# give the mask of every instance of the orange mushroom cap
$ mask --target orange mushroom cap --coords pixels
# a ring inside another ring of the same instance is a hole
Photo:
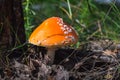
[[[62,18],[56,17],[52,17],[45,20],[45,21],[34,30],[29,39],[29,43],[31,43],[38,46],[49,47],[56,47],[68,45],[76,43],[78,40],[78,36],[76,31],[69,25],[63,22]]]

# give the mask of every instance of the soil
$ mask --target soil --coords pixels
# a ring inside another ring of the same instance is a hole
[[[24,51],[24,54],[18,57],[7,57],[5,60],[1,59],[2,63],[1,67],[0,68],[0,80],[119,80],[120,78],[120,73],[119,69],[120,69],[119,63],[120,57],[120,44],[119,44],[107,39],[103,39],[101,40],[92,40],[83,44],[80,45],[77,49],[66,47],[56,50],[55,59],[53,64],[47,64],[47,62],[43,58],[47,51],[46,48],[42,47],[32,46],[34,45],[29,45],[27,51]],[[14,51],[14,53],[20,53],[20,51]],[[9,53],[11,52],[7,52],[5,53]]]

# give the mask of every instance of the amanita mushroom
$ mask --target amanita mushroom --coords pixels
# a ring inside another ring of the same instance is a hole
[[[76,31],[69,25],[63,22],[62,18],[56,17],[52,17],[45,20],[45,21],[34,30],[29,39],[29,43],[39,46],[42,46],[47,48],[47,50],[48,50],[46,55],[50,58],[51,63],[53,63],[55,54],[55,50],[59,47],[65,46],[68,45],[75,44],[78,40],[78,36]]]

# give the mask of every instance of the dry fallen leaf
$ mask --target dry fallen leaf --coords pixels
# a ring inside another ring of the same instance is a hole
[[[110,56],[111,56],[114,57],[112,56],[116,57],[116,53],[111,51],[112,50],[105,50],[104,52],[103,50],[103,55]]]

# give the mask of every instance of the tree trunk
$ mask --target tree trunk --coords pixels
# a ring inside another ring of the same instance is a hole
[[[26,39],[25,35],[24,22],[23,16],[22,5],[22,0],[0,0],[0,53],[4,53],[2,52],[9,50],[18,46],[24,43]],[[4,54],[5,56],[7,55],[5,54]]]

